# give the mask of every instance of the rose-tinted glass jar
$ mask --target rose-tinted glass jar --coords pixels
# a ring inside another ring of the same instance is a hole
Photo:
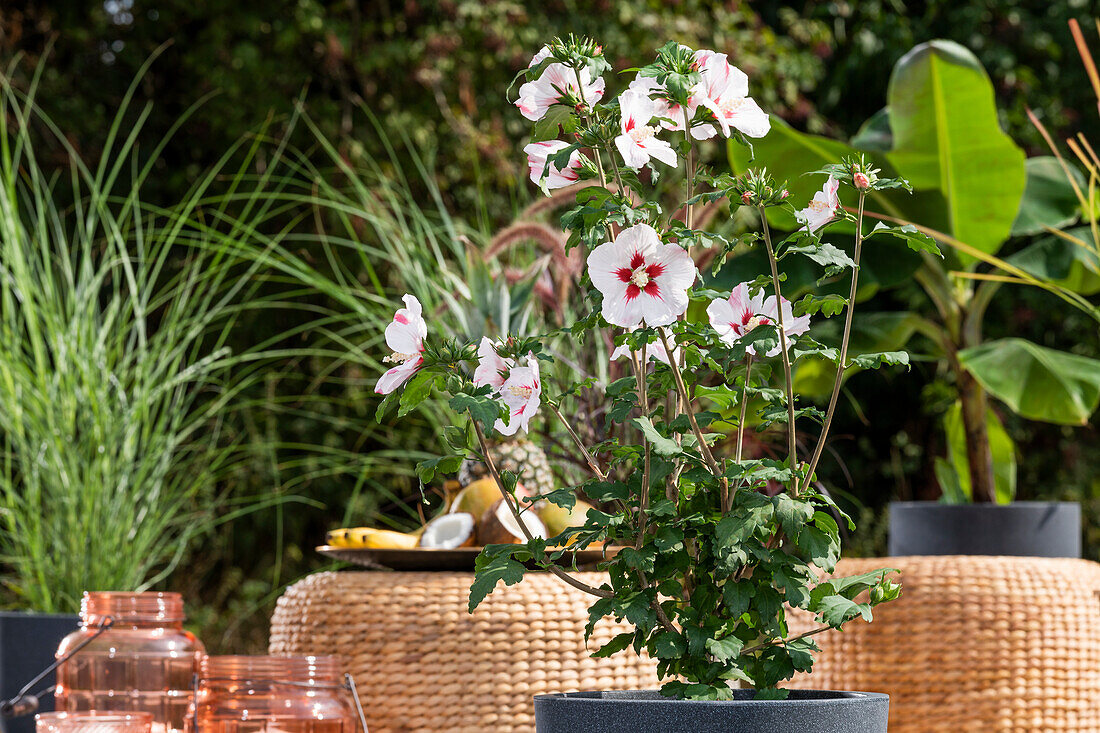
[[[203,660],[198,694],[193,717],[189,719],[189,733],[355,733],[359,725],[354,704],[343,683],[339,661],[334,657],[220,656]]]
[[[57,712],[41,713],[36,716],[36,733],[151,733],[153,718],[152,714],[144,712],[108,712],[91,711],[75,713]]]
[[[82,627],[63,640],[56,655],[61,657],[96,633],[106,618],[114,619],[111,627],[59,666],[57,671],[56,708],[60,711],[142,711],[154,714],[153,733],[182,730],[193,695],[193,680],[205,651],[202,643],[182,626],[185,619],[182,597],[175,593],[142,593],[86,592],[82,601]]]

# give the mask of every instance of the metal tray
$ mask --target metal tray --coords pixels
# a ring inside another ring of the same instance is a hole
[[[341,561],[376,570],[423,571],[472,571],[482,547],[470,547],[447,550],[422,548],[408,549],[388,549],[342,548],[324,545],[315,549],[321,554]],[[596,564],[617,554],[619,547],[611,547],[604,549],[588,549],[564,553],[557,563],[564,567],[571,567],[574,559],[579,568],[593,569]]]

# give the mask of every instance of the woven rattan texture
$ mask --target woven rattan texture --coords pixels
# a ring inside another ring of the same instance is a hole
[[[899,600],[876,609],[874,624],[854,621],[841,632],[830,632],[816,637],[823,650],[812,675],[795,679],[794,687],[878,691],[890,694],[890,733],[1100,733],[1100,572],[1100,565],[1084,560],[1030,558],[942,556],[843,560],[837,574],[850,575],[890,566],[900,570],[903,593]],[[794,633],[811,627],[804,617],[795,623]]]
[[[371,733],[530,733],[534,728],[532,696],[540,693],[592,689],[651,689],[658,686],[653,662],[624,652],[609,659],[592,659],[583,639],[590,597],[546,573],[529,573],[518,586],[499,586],[471,616],[466,610],[472,574],[441,572],[327,572],[311,576],[290,587],[278,603],[272,622],[270,652],[274,654],[340,654],[357,682]],[[589,647],[595,649],[625,628],[601,621]],[[598,586],[605,579],[596,573],[579,573],[588,582]]]

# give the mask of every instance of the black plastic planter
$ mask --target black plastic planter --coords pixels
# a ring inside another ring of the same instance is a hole
[[[535,696],[536,733],[792,733],[798,731],[812,731],[816,733],[887,733],[889,699],[887,695],[876,693],[793,690],[787,700],[754,700],[752,690],[737,690],[733,701],[690,701],[665,698],[657,691],[582,692]]]
[[[62,615],[8,612],[0,612],[0,698],[7,700],[18,694],[21,688],[52,663],[60,641],[67,635],[78,628],[80,618],[75,615]],[[32,715],[6,721],[0,720],[0,729],[9,733],[33,733],[36,724]],[[53,711],[53,693],[40,696],[40,711]],[[54,684],[55,676],[51,674],[30,693],[35,693]]]
[[[933,502],[892,502],[890,506],[890,528],[888,551],[891,556],[924,555],[992,555],[1071,558],[1081,558],[1081,513],[1079,504],[1072,502],[1017,502],[1006,505],[979,504],[950,505]]]

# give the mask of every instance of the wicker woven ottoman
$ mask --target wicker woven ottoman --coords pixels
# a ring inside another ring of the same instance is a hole
[[[311,576],[290,587],[280,599],[272,620],[270,652],[274,654],[337,654],[355,677],[371,733],[529,733],[534,729],[533,694],[590,689],[652,689],[658,685],[653,662],[624,652],[607,659],[592,659],[583,639],[590,597],[546,573],[529,573],[518,586],[499,586],[472,615],[466,613],[471,573],[433,572],[327,572]],[[626,628],[603,622],[597,626],[590,648],[595,649]],[[603,581],[598,573],[579,573],[588,582],[598,586]]]
[[[855,621],[842,631],[817,636],[823,651],[812,675],[795,679],[794,687],[878,691],[890,694],[890,733],[1042,733],[1048,731],[1071,733],[1100,733],[1100,565],[1084,560],[1003,557],[942,556],[842,560],[838,575],[856,574],[882,567],[900,568],[903,591],[900,600],[877,608],[873,625]],[[802,617],[792,631],[810,629],[810,622]]]

